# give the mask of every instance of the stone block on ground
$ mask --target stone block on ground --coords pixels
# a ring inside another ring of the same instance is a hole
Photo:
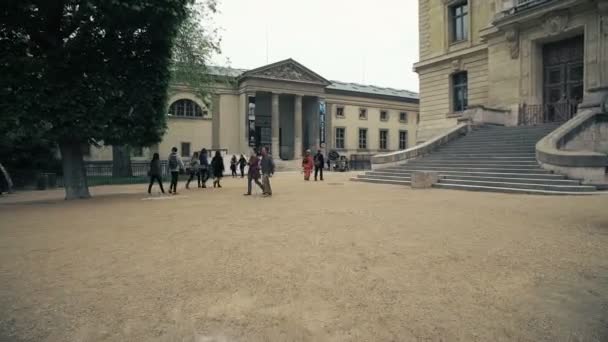
[[[437,172],[427,171],[416,171],[412,173],[411,184],[412,188],[422,189],[427,188],[432,188],[433,184],[438,183],[439,177]]]

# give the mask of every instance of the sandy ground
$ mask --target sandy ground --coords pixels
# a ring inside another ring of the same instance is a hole
[[[350,183],[345,174],[328,174],[324,183],[304,183],[296,173],[284,173],[273,178],[275,197],[243,197],[244,182],[225,178],[224,189],[189,190],[173,197],[147,196],[140,186],[113,186],[93,188],[95,199],[65,202],[61,191],[23,193],[0,199],[0,341],[388,341],[608,341],[608,196],[580,197],[546,197],[437,190],[416,190],[395,186]]]

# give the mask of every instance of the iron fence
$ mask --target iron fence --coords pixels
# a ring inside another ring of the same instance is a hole
[[[569,101],[565,101],[553,104],[546,104],[530,105],[523,103],[519,108],[518,125],[535,125],[550,122],[564,122],[569,120],[576,114],[579,102]]]

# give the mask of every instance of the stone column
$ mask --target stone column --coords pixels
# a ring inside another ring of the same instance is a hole
[[[280,158],[280,152],[279,131],[280,127],[279,114],[279,94],[275,93],[272,93],[271,119],[271,127],[272,133],[271,144],[272,153],[275,159]]]
[[[597,21],[588,23],[589,26],[585,33],[585,56],[586,84],[587,92],[579,108],[583,108],[600,107],[603,102],[608,102],[608,3],[600,1],[598,5]]]
[[[238,127],[239,131],[239,138],[238,140],[240,149],[241,149],[240,153],[245,153],[245,155],[248,155],[249,148],[248,147],[248,127],[247,129],[248,121],[247,113],[248,111],[248,102],[247,104],[248,99],[246,93],[241,93],[239,100],[238,113],[239,123]]]
[[[316,151],[320,146],[319,145],[319,102],[318,104],[319,98],[317,98],[317,102],[315,107],[313,111],[312,112],[313,117],[309,119],[311,120],[312,139],[310,142],[310,148],[312,151]]]
[[[302,138],[303,134],[302,125],[302,95],[295,95],[295,99],[294,102],[295,106],[294,111],[294,154],[293,159],[298,159],[302,154]]]
[[[221,110],[220,109],[220,95],[215,94],[212,98],[212,148],[215,150],[219,149],[223,147],[228,147],[221,145],[220,131],[221,120],[220,115]]]

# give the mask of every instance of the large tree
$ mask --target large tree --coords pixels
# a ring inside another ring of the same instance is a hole
[[[15,130],[25,134],[40,135],[57,143],[61,152],[66,199],[90,197],[84,167],[82,147],[92,143],[143,146],[159,142],[166,128],[166,101],[170,72],[172,46],[180,25],[186,15],[187,4],[192,0],[4,0],[0,6],[0,115],[0,134]]]
[[[220,44],[221,38],[217,29],[213,24],[213,17],[217,12],[217,0],[193,0],[186,8],[185,18],[179,27],[172,47],[171,83],[185,85],[194,91],[206,104],[210,105],[210,94],[213,81],[208,69],[212,56],[220,52]],[[131,160],[131,147],[127,145],[113,145],[112,150],[113,165],[112,172],[114,177],[128,177],[132,175]]]

